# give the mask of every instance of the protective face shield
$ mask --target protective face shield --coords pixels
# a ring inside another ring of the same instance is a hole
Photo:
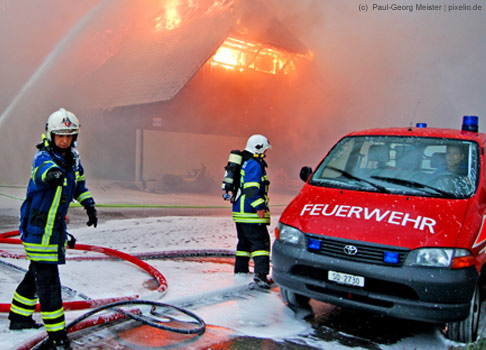
[[[80,126],[79,121],[73,113],[68,111],[61,107],[59,110],[51,114],[48,119],[46,125],[46,133],[47,138],[50,142],[54,140],[52,134],[65,135],[74,135],[73,142],[77,140],[77,136],[79,133]]]
[[[256,134],[249,137],[245,150],[254,154],[263,154],[266,150],[271,148],[271,146],[268,140],[265,136],[258,134]]]

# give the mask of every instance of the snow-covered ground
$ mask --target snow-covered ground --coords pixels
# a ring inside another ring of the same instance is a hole
[[[360,349],[369,348],[371,342],[357,342],[350,345],[336,339],[324,339],[318,336],[310,321],[303,320],[283,304],[276,286],[268,293],[249,291],[247,280],[233,277],[232,258],[148,259],[148,263],[160,271],[168,281],[168,289],[164,294],[153,292],[153,282],[150,276],[139,268],[126,262],[117,260],[69,261],[60,268],[62,283],[85,296],[94,299],[140,294],[144,297],[170,304],[184,306],[201,317],[208,326],[208,331],[195,343],[174,347],[181,349],[206,349],[226,338],[245,336],[269,339],[315,348],[336,349]],[[69,230],[77,239],[79,243],[108,247],[132,254],[187,250],[234,250],[236,242],[234,225],[228,209],[228,215],[215,215],[139,217],[126,219],[102,220],[96,229],[77,224]],[[442,349],[459,345],[449,341],[433,326],[429,331],[413,334],[392,344],[373,343],[372,348],[389,350],[402,349]],[[0,302],[9,304],[13,292],[23,273],[5,264],[12,264],[26,269],[28,262],[20,259],[0,258],[4,264],[0,264]],[[7,314],[0,314],[0,349],[15,349],[42,332],[38,330],[17,332],[9,331]],[[168,201],[170,196],[157,195],[134,191],[115,195],[117,203],[138,202],[155,203],[157,198],[159,203]],[[0,208],[12,208],[20,203],[3,196],[0,200]],[[21,254],[23,248],[13,245],[0,245],[0,249]],[[218,197],[217,201],[201,201],[201,206],[225,205]],[[79,316],[82,312],[66,311],[67,323]],[[95,256],[92,252],[69,251],[68,257],[83,255]],[[98,203],[116,202],[107,194],[101,194]],[[84,339],[73,342],[76,349],[88,349]],[[278,220],[278,213],[272,217],[271,234],[273,240],[274,226]],[[109,213],[107,209],[99,208],[100,217]],[[103,331],[94,331],[99,337],[103,337]],[[180,196],[179,204],[187,204]],[[140,348],[143,344],[136,345],[132,348]],[[133,347],[119,347],[126,350]],[[35,318],[40,321],[39,314]]]

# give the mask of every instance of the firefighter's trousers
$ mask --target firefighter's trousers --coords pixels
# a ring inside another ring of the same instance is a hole
[[[54,264],[48,264],[31,261],[27,272],[15,291],[8,318],[12,321],[22,322],[30,318],[34,312],[38,298],[40,306],[43,322],[49,334],[60,331],[64,331],[65,325],[65,320],[62,302],[61,285],[59,275],[58,265]]]
[[[268,275],[269,271],[270,251],[270,239],[266,224],[257,224],[241,223],[237,222],[236,225],[238,241],[236,251],[235,266],[234,273],[249,273],[249,264],[250,258],[253,258],[254,264],[254,272]]]

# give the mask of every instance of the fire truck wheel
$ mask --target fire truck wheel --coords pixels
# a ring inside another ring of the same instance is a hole
[[[280,290],[283,301],[289,306],[298,307],[305,307],[309,305],[310,298],[293,292],[283,287],[280,287]]]
[[[477,284],[470,302],[469,314],[467,318],[461,321],[453,322],[448,323],[447,327],[446,336],[451,340],[464,343],[470,343],[475,341],[477,337],[480,314],[481,302],[479,286]]]

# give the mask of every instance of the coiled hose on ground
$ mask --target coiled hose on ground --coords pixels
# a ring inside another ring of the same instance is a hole
[[[130,318],[146,325],[167,331],[184,334],[202,334],[205,330],[205,322],[197,315],[185,309],[176,306],[144,299],[148,298],[138,295],[91,300],[69,301],[63,302],[64,310],[71,310],[92,309],[74,320],[67,325],[68,332],[70,333],[91,327],[109,323],[122,319]],[[136,265],[153,276],[158,283],[155,293],[160,297],[167,289],[167,282],[165,277],[156,269],[139,258],[160,258],[190,256],[234,256],[234,251],[222,250],[209,250],[195,251],[189,250],[165,252],[145,253],[138,254],[139,257],[109,248],[82,244],[76,244],[74,249],[102,253],[106,255],[105,257],[73,257],[68,260],[122,259]],[[157,320],[154,313],[156,307],[162,307],[167,310],[175,310],[188,316],[196,321],[195,326],[188,328],[176,328],[161,324]],[[46,342],[47,338],[44,334],[28,342],[16,350],[38,349]],[[17,235],[20,231],[12,231],[0,234],[0,243],[9,244],[21,244],[21,239],[10,238]],[[138,307],[128,310],[120,309],[120,306],[130,306],[147,305],[152,307],[151,316],[145,316]],[[0,250],[0,257],[20,259],[25,258],[25,254],[17,254]],[[0,304],[0,312],[9,312],[10,304]],[[92,316],[104,310],[113,310],[112,314],[104,314],[94,318]],[[12,264],[1,262],[14,267],[23,270]],[[39,304],[35,310],[39,312]]]

